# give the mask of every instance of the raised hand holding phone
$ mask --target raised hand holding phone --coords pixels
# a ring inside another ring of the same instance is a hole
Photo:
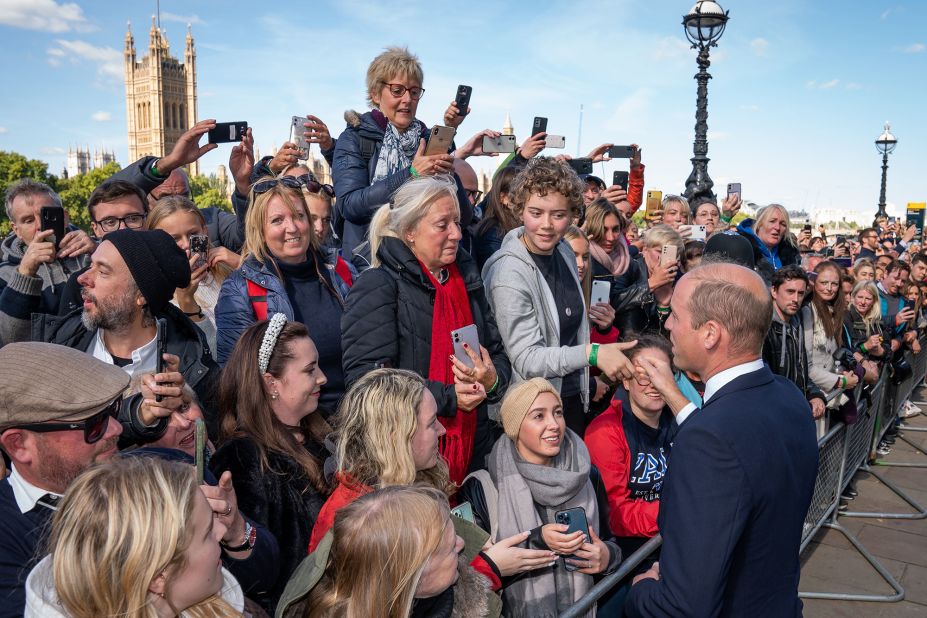
[[[143,400],[139,410],[139,416],[142,423],[149,426],[155,423],[158,419],[167,417],[184,403],[182,396],[182,390],[184,383],[183,375],[179,372],[180,359],[176,355],[165,353],[162,357],[160,370],[153,374],[146,374],[141,377],[141,392]]]
[[[418,175],[423,176],[450,173],[453,168],[453,164],[452,157],[448,154],[442,153],[431,155],[426,155],[426,142],[421,138],[419,148],[412,162],[412,167]]]

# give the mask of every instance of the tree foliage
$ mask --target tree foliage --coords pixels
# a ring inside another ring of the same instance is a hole
[[[191,197],[198,208],[216,207],[225,210],[229,212],[233,212],[232,205],[227,193],[227,188],[217,179],[215,175],[205,176],[202,175],[198,176],[194,176],[189,179],[191,191]]]
[[[48,173],[48,165],[43,161],[28,159],[24,156],[15,152],[0,151],[0,196],[5,196],[8,186],[19,179],[27,178],[46,183],[56,189],[57,178]],[[4,208],[0,212],[0,231],[4,235],[9,232],[11,224]]]

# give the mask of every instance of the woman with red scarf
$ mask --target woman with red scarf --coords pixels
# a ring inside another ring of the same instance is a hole
[[[487,405],[501,400],[509,381],[510,367],[486,297],[477,264],[460,246],[459,205],[454,181],[448,176],[428,176],[409,181],[397,190],[389,204],[379,208],[370,225],[369,236],[373,267],[359,276],[348,298],[342,324],[343,364],[348,384],[372,369],[382,367],[409,369],[423,376],[438,405],[438,415],[447,432],[440,442],[441,452],[449,464],[451,481],[459,484],[470,470],[486,467],[483,462],[499,432],[490,428]],[[472,324],[477,327],[480,349],[466,348],[467,360],[455,356],[450,332]]]

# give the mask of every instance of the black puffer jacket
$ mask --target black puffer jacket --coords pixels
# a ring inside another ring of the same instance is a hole
[[[381,267],[368,269],[357,279],[347,298],[345,311],[341,323],[345,378],[347,386],[367,372],[378,367],[391,367],[411,370],[428,379],[430,360],[435,289],[408,247],[400,239],[385,237],[378,250]],[[480,468],[497,435],[490,429],[487,403],[500,402],[510,380],[511,368],[475,262],[463,249],[458,249],[456,264],[464,280],[474,321],[479,333],[480,343],[488,350],[499,379],[498,387],[477,409],[477,431],[472,462]],[[453,385],[429,381],[428,386],[436,400],[439,416],[455,416],[457,408],[457,400]]]
[[[657,304],[648,284],[649,272],[641,254],[632,259],[626,272],[614,281],[611,294],[611,303],[616,312],[614,324],[624,338],[632,333],[662,333],[663,320],[657,310]]]

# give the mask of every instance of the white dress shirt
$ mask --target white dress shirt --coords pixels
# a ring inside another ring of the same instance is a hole
[[[11,472],[7,479],[12,487],[13,493],[18,507],[23,514],[33,510],[39,500],[48,494],[60,498],[60,494],[36,487],[24,479],[17,471],[15,465],[11,465]]]
[[[718,391],[730,382],[739,377],[760,370],[764,365],[762,358],[756,360],[734,366],[720,372],[711,377],[705,384],[705,389],[703,397],[703,406],[707,403],[710,398]],[[691,413],[698,409],[696,405],[690,402],[676,416],[677,425],[682,425]]]

